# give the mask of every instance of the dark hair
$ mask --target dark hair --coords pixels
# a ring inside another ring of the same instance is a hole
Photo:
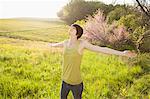
[[[77,32],[76,31],[77,39],[78,39],[82,36],[83,32],[83,28],[77,24],[73,24],[70,26],[74,26],[75,27]]]

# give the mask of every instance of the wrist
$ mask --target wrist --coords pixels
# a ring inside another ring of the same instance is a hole
[[[122,55],[125,56],[127,56],[127,51],[123,51]]]

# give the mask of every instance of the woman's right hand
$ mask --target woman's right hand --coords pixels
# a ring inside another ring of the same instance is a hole
[[[137,54],[135,52],[127,50],[125,50],[124,53],[125,56],[130,57],[132,58],[137,56]]]

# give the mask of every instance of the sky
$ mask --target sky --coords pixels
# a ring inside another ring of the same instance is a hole
[[[0,18],[7,18],[24,17],[29,17],[46,18],[57,18],[57,13],[63,6],[67,4],[70,0],[0,0]],[[134,0],[117,0],[116,3],[133,3]],[[113,2],[114,1],[116,0],[98,0],[96,1],[101,1],[107,4],[109,4]]]

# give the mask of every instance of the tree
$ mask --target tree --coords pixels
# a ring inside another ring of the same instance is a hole
[[[115,20],[118,20],[123,16],[130,14],[131,12],[129,8],[126,7],[128,6],[120,5],[116,5],[115,7],[114,5],[114,10],[113,10],[110,12],[108,14],[107,19],[108,17],[108,22],[111,23]]]
[[[60,16],[60,19],[64,21],[69,25],[75,22],[75,21],[85,19],[88,15],[92,15],[98,8],[103,9],[104,9],[104,14],[106,11],[106,15],[112,8],[112,6],[108,6],[102,3],[103,2],[96,1],[92,1],[76,0],[71,0],[67,5],[62,8],[64,9],[61,9],[57,14],[59,18]]]
[[[140,7],[143,12],[149,17],[150,17],[150,5],[148,4],[148,0],[136,0],[136,1]]]

